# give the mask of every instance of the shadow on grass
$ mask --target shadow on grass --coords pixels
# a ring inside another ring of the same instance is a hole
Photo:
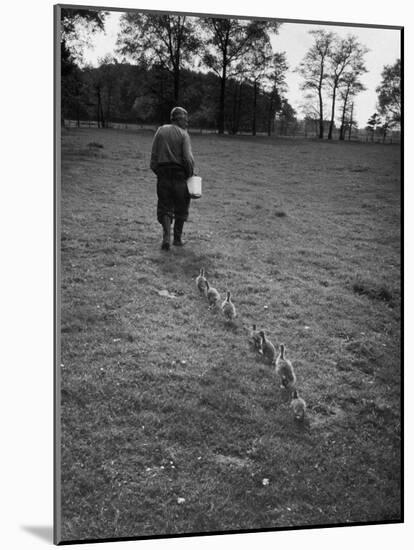
[[[391,305],[393,305],[393,297],[392,293],[389,289],[384,286],[371,283],[367,283],[362,281],[359,281],[354,283],[352,287],[354,292],[360,295],[364,295],[374,300],[383,301],[387,302]]]
[[[170,251],[166,252],[160,250],[158,254],[151,255],[150,262],[155,263],[164,274],[181,276],[188,279],[199,274],[200,268],[203,267],[208,275],[215,271],[214,264],[215,257],[212,255],[198,252],[192,249],[190,245],[181,248],[175,247],[171,247]]]

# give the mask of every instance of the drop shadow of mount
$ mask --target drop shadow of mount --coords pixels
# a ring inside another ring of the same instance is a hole
[[[40,539],[49,543],[53,544],[53,526],[21,526],[21,529],[35,536]]]

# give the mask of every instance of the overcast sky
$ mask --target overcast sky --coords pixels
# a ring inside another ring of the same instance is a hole
[[[293,71],[303,58],[312,43],[312,38],[309,34],[310,30],[318,28],[326,28],[344,37],[350,34],[356,35],[361,43],[368,47],[369,51],[365,57],[368,73],[361,78],[367,90],[359,94],[355,102],[355,111],[354,115],[360,127],[365,127],[367,120],[376,110],[377,95],[375,89],[381,81],[381,73],[384,65],[393,64],[400,55],[400,34],[398,30],[304,24],[300,23],[284,23],[281,27],[278,35],[273,38],[272,44],[275,51],[285,51],[289,67],[287,75],[288,90],[286,94],[291,105],[297,110],[300,117],[300,105],[304,102],[303,93],[300,89],[300,76]],[[105,33],[99,33],[91,37],[91,48],[86,49],[84,53],[84,61],[97,67],[98,59],[108,54],[114,54],[121,12],[111,12],[105,21]]]

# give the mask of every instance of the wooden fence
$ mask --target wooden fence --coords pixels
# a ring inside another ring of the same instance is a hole
[[[345,141],[373,143],[399,144],[401,140],[400,132],[393,131],[388,133],[385,137],[378,132],[374,134],[364,129],[354,129],[350,141],[347,134]],[[283,128],[277,127],[271,137],[313,139],[318,139],[316,132],[305,128],[299,125],[287,126]],[[150,130],[155,131],[158,125],[143,124],[127,122],[108,122],[105,127],[114,129],[125,130]],[[65,119],[63,124],[65,128],[98,128],[97,121],[79,121]],[[191,133],[210,134],[217,133],[217,130],[198,128],[190,128]],[[334,128],[332,139],[334,141],[339,140],[339,130]],[[236,134],[245,136],[252,135],[251,132],[243,131]],[[256,136],[265,136],[268,134],[261,132],[257,132]],[[324,139],[328,138],[326,131]]]

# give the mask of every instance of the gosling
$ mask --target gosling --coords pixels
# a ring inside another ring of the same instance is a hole
[[[304,421],[306,410],[306,403],[303,398],[299,397],[297,390],[295,389],[292,393],[292,399],[290,405],[293,411],[295,421],[296,420],[302,422]]]
[[[209,309],[210,309],[217,306],[221,298],[219,292],[209,284],[207,280],[206,281],[207,295],[207,299],[209,303]]]
[[[256,324],[252,324],[252,329],[250,333],[250,338],[254,348],[259,354],[263,354],[262,345],[262,338],[260,334],[260,331],[257,331],[257,327]]]
[[[206,293],[207,286],[206,284],[207,280],[206,280],[204,272],[204,268],[200,268],[200,274],[197,276],[196,281],[196,285],[201,295],[205,295]]]
[[[227,295],[221,306],[221,307],[223,314],[227,321],[232,321],[236,316],[236,309],[234,305],[231,300],[231,295],[230,291],[227,291]]]
[[[264,359],[267,363],[271,365],[275,363],[274,362],[276,357],[276,351],[275,347],[270,340],[267,339],[264,333],[264,331],[260,331],[259,333],[261,338],[261,348]]]
[[[276,375],[280,377],[281,381],[281,388],[293,390],[295,388],[296,380],[296,376],[292,364],[289,360],[285,359],[285,348],[284,344],[280,344],[280,352],[276,360]]]

